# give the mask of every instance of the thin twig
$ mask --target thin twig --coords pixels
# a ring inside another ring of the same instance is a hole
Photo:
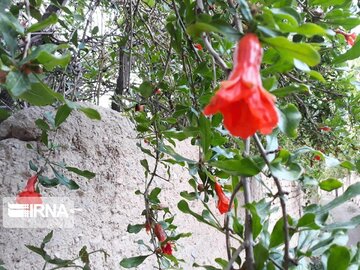
[[[321,92],[327,93],[335,96],[342,97],[346,97],[346,95],[339,93],[335,92],[325,89],[314,86],[313,86],[315,89]],[[284,75],[288,77],[292,80],[298,83],[299,83],[303,84],[304,82],[304,81],[297,78],[290,73],[285,73]]]
[[[234,9],[234,19],[237,30],[241,33],[243,33],[243,29],[241,19],[236,9],[236,7],[233,2],[233,0],[227,0],[229,6]]]
[[[24,49],[23,58],[24,59],[26,58],[29,48],[30,50],[31,42],[31,33],[28,33],[26,36],[26,44]],[[31,18],[30,11],[30,5],[29,0],[27,0],[25,1],[26,7],[26,11],[28,23],[30,23],[30,16]]]
[[[177,8],[176,4],[174,0],[172,0],[172,3],[176,16],[179,21],[179,23],[184,33],[186,38],[189,45],[193,51],[195,55],[197,60],[200,61],[202,60],[200,56],[195,48],[192,44],[193,44],[191,37],[188,34],[186,30],[185,24],[184,24]]]
[[[219,66],[228,74],[231,71],[227,65],[217,52],[214,49],[206,34],[204,33],[202,36],[203,41],[205,46],[209,52],[214,58]]]
[[[233,191],[230,198],[229,205],[228,213],[226,215],[225,219],[224,224],[226,239],[226,244],[227,254],[229,261],[231,258],[231,253],[230,234],[230,230],[229,225],[230,217],[230,213],[233,203],[238,192],[242,186],[242,181],[240,181],[236,186]]]
[[[254,270],[255,261],[254,260],[253,242],[252,225],[252,218],[250,212],[246,207],[245,210],[245,242],[246,260],[245,262],[247,270]],[[246,205],[250,204],[252,200],[251,195],[251,191],[249,183],[249,179],[245,177],[242,177],[241,180],[243,186],[244,192],[244,201],[245,205]],[[250,140],[249,138],[245,140],[245,149],[244,154],[245,156],[249,155],[250,147]]]
[[[273,175],[272,174],[272,179],[273,177],[275,183],[278,190],[278,194],[282,211],[283,221],[284,244],[285,245],[284,258],[284,269],[287,270],[289,269],[290,258],[289,253],[289,243],[290,239],[289,234],[289,227],[287,215],[286,205],[284,195],[285,194],[280,183],[279,179]],[[267,157],[266,152],[262,144],[257,135],[258,134],[254,134],[253,138],[260,152],[260,153],[268,167],[270,168],[270,163]]]
[[[227,73],[231,72],[227,65],[217,52],[214,49],[208,37],[204,32],[202,35],[202,37],[205,46],[209,52],[213,57],[220,67]],[[197,6],[203,14],[205,12],[204,5],[202,0],[197,0]]]
[[[225,270],[230,270],[232,269],[232,265],[236,260],[237,258],[240,254],[246,247],[245,243],[243,243],[243,244],[239,246],[237,250],[234,252],[227,265],[224,269]]]

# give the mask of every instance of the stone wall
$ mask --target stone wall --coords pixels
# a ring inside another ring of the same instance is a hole
[[[56,160],[64,160],[68,165],[96,172],[96,177],[90,180],[70,175],[80,186],[79,190],[71,191],[61,186],[55,189],[42,190],[43,196],[66,196],[71,198],[82,211],[77,213],[75,219],[76,226],[72,229],[54,229],[54,239],[49,244],[49,253],[62,258],[73,258],[85,244],[89,250],[105,249],[110,256],[106,262],[101,254],[91,255],[92,269],[121,269],[119,262],[122,258],[149,253],[133,241],[142,239],[146,242],[149,236],[143,231],[135,235],[126,233],[127,224],[144,224],[144,218],[141,214],[144,204],[142,197],[134,194],[136,190],[143,189],[144,173],[139,161],[145,157],[136,145],[140,140],[136,138],[136,133],[128,119],[111,110],[97,107],[102,117],[102,121],[91,121],[81,113],[75,111],[55,135],[60,148],[52,158]],[[53,110],[49,107],[40,109],[33,107],[16,114],[0,124],[0,193],[2,197],[16,195],[25,185],[27,178],[31,176],[27,161],[39,159],[36,151],[27,148],[28,143],[36,149],[40,133],[34,124],[34,120],[42,116],[45,110]],[[176,204],[180,199],[179,192],[192,189],[188,186],[189,174],[185,168],[176,165],[171,168],[171,181],[155,180],[163,189],[161,196],[164,206],[168,206],[175,215],[175,224],[180,224],[178,232],[193,232],[193,237],[178,240],[176,255],[185,260],[184,269],[191,269],[194,261],[200,264],[213,263],[216,257],[225,257],[225,239],[223,234],[195,221],[192,216],[185,215],[178,211]],[[0,226],[0,257],[5,263],[8,270],[17,269],[41,269],[43,261],[40,257],[26,248],[24,244],[39,245],[42,239],[49,231],[45,229],[7,229]],[[289,201],[289,214],[297,216],[301,204],[299,188],[288,182],[285,190],[290,192]],[[198,151],[186,141],[178,143],[178,151],[184,156],[196,160]],[[255,181],[251,181],[255,199],[262,198],[266,190]],[[153,269],[155,256],[150,256],[139,269]],[[190,203],[191,208],[201,213],[202,209],[200,202],[195,201]],[[210,205],[221,221],[223,217],[215,210],[215,201]],[[159,175],[167,176],[164,168],[160,168]],[[272,180],[266,180],[272,190],[273,188]]]

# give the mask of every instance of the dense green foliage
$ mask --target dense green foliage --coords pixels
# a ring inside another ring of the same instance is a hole
[[[137,267],[149,256],[156,256],[159,270],[181,267],[181,259],[176,257],[176,251],[171,255],[164,255],[153,231],[153,224],[160,222],[167,233],[167,241],[173,243],[190,234],[177,234],[176,229],[182,225],[171,213],[171,209],[161,209],[158,196],[162,189],[154,186],[153,178],[160,177],[156,172],[160,165],[170,168],[174,163],[189,167],[189,182],[194,192],[184,192],[177,208],[227,235],[237,240],[239,246],[227,247],[228,258],[216,259],[216,266],[202,266],[207,269],[249,269],[360,269],[360,250],[356,247],[347,248],[343,232],[360,224],[359,216],[343,224],[327,222],[329,210],[360,194],[360,183],[354,184],[343,194],[326,205],[309,205],[303,209],[303,215],[297,219],[286,214],[286,193],[281,188],[281,181],[296,181],[305,192],[319,190],[332,191],[342,186],[341,178],[349,171],[360,171],[359,146],[360,95],[359,68],[356,60],[360,55],[360,39],[356,39],[352,47],[340,31],[348,33],[360,23],[358,2],[349,0],[283,0],[279,1],[213,0],[184,0],[70,1],[54,0],[50,1],[32,0],[20,1],[0,0],[0,76],[1,98],[0,121],[16,110],[32,105],[38,106],[51,105],[57,108],[57,115],[46,115],[35,123],[43,132],[42,141],[51,152],[57,146],[47,139],[50,132],[55,132],[74,110],[80,110],[93,119],[100,119],[98,112],[75,102],[90,101],[98,104],[104,94],[113,94],[112,107],[131,117],[142,140],[138,147],[151,159],[155,159],[155,167],[151,168],[146,159],[140,160],[145,172],[144,180],[146,188],[135,193],[145,198],[144,222],[149,223],[151,235],[149,253],[122,260],[119,264],[125,268]],[[233,50],[237,41],[247,32],[257,33],[264,50],[261,73],[264,87],[276,97],[280,118],[279,126],[268,136],[256,136],[246,141],[231,136],[223,126],[221,114],[206,118],[201,111],[231,71]],[[251,176],[261,181],[261,174],[272,177],[278,185],[278,194],[265,194],[262,200],[239,205],[236,198],[238,192],[249,192],[246,186]],[[213,185],[217,178],[235,201],[235,206],[222,225],[206,204],[214,198]],[[55,169],[50,161],[45,159],[45,165],[53,166],[54,178],[42,176],[39,183],[46,188],[62,184],[72,189],[79,188],[77,184]],[[191,160],[175,152],[176,141],[190,139],[199,149],[199,160]],[[269,221],[272,211],[270,200],[281,199],[283,217],[269,231]],[[55,163],[63,170],[68,170],[89,178],[95,176],[90,172]],[[186,201],[199,200],[205,205],[203,213],[195,213]],[[136,233],[145,228],[145,224],[137,224],[128,226],[128,233]],[[289,249],[289,238],[298,236],[298,246]],[[240,219],[237,211],[245,210],[250,223]],[[30,164],[33,170],[41,175],[44,169]],[[240,261],[239,253],[246,251],[246,262]]]

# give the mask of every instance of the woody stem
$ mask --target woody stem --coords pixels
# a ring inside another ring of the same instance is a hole
[[[252,224],[252,220],[251,215],[249,210],[245,208],[245,245],[246,259],[245,263],[246,265],[246,269],[250,270],[254,270],[254,260],[253,241]],[[252,200],[251,197],[251,192],[250,188],[249,179],[245,177],[241,177],[241,181],[243,186],[244,192],[244,204],[246,205],[250,204]],[[245,156],[249,155],[250,147],[250,140],[249,138],[245,140],[245,149],[243,154]]]
[[[289,253],[289,243],[290,239],[289,234],[289,227],[287,215],[286,205],[284,196],[285,194],[280,183],[279,179],[273,175],[272,176],[272,177],[278,190],[278,196],[280,200],[281,210],[282,208],[283,224],[283,230],[285,242],[284,245],[285,245],[284,256],[284,269],[287,270],[289,269],[290,258]],[[266,152],[259,138],[258,137],[255,133],[253,137],[262,157],[269,168],[270,168],[270,162],[267,157]]]

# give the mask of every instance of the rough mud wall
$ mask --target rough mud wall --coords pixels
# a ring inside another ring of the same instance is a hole
[[[139,142],[131,124],[126,118],[113,111],[97,107],[102,117],[102,121],[91,121],[81,113],[73,112],[70,118],[64,123],[56,136],[60,148],[53,158],[57,160],[64,159],[68,165],[96,172],[96,178],[88,180],[71,175],[81,187],[78,191],[71,191],[63,187],[44,191],[42,196],[67,196],[75,200],[75,206],[84,209],[75,215],[75,229],[55,229],[54,237],[49,246],[51,253],[61,258],[70,258],[75,256],[82,246],[86,245],[89,251],[104,248],[110,255],[106,263],[100,254],[91,255],[93,269],[121,269],[118,262],[124,257],[149,253],[133,242],[140,239],[148,240],[149,236],[143,231],[136,235],[126,233],[127,224],[144,223],[144,217],[140,215],[145,205],[141,196],[134,195],[135,190],[143,189],[144,172],[138,161],[145,157],[135,144]],[[38,158],[36,151],[27,149],[26,144],[32,144],[36,149],[39,133],[34,124],[34,120],[41,116],[44,111],[37,108],[30,108],[14,115],[0,125],[0,196],[15,196],[25,185],[26,180],[31,174],[27,164],[30,159],[34,160]],[[194,221],[193,217],[177,212],[176,202],[180,200],[179,192],[188,189],[188,172],[180,166],[173,166],[171,183],[156,179],[163,189],[162,194],[163,204],[176,212],[175,223],[180,225],[179,232],[193,232],[193,237],[178,241],[178,255],[186,260],[187,270],[195,260],[200,264],[213,262],[214,258],[224,255],[224,238],[222,234]],[[50,231],[45,229],[7,229],[0,227],[0,257],[5,263],[8,269],[41,269],[42,258],[26,249],[25,244],[39,245],[42,238]],[[188,144],[180,143],[179,150],[184,156],[196,158],[197,151],[191,148]],[[147,259],[140,269],[152,269],[154,256]],[[159,174],[166,177],[166,172],[160,168]]]
[[[126,225],[143,223],[145,218],[141,215],[144,203],[141,196],[134,195],[135,190],[143,189],[143,169],[139,162],[144,156],[135,144],[139,142],[129,120],[112,110],[96,107],[102,117],[102,121],[91,121],[81,113],[73,112],[69,119],[63,124],[56,136],[60,149],[53,155],[54,160],[63,160],[70,166],[91,170],[97,174],[91,181],[72,175],[80,186],[79,190],[71,191],[61,186],[55,189],[48,189],[42,192],[43,196],[68,196],[75,202],[75,206],[83,210],[75,215],[75,229],[54,229],[54,239],[49,244],[49,253],[62,258],[74,258],[82,246],[86,245],[90,251],[104,248],[110,255],[106,262],[101,254],[95,254],[90,257],[93,269],[121,269],[119,262],[122,258],[149,253],[143,248],[133,242],[142,238],[146,242],[149,236],[143,231],[135,235],[126,233]],[[38,158],[36,151],[27,149],[26,145],[31,144],[36,149],[40,133],[34,125],[34,120],[42,116],[45,111],[52,108],[41,109],[33,107],[16,114],[0,124],[0,196],[15,196],[25,185],[26,180],[31,174],[27,162]],[[225,242],[222,234],[194,220],[192,216],[182,214],[177,209],[176,204],[180,199],[179,193],[183,190],[190,190],[188,185],[189,175],[186,169],[176,165],[171,169],[172,181],[155,180],[163,189],[161,196],[164,205],[169,207],[176,214],[175,223],[181,225],[178,232],[192,232],[193,236],[178,241],[176,255],[184,259],[186,263],[183,269],[192,269],[191,265],[195,261],[200,264],[212,263],[216,257],[225,257]],[[50,231],[45,229],[6,229],[0,226],[0,258],[5,262],[7,269],[41,269],[43,260],[26,248],[24,244],[39,245],[42,238]],[[290,191],[290,213],[299,211],[300,203],[297,187],[290,185],[285,190]],[[184,156],[196,160],[198,152],[188,142],[180,142],[177,150]],[[255,199],[262,197],[267,191],[254,181],[252,187]],[[138,269],[153,269],[155,259],[153,255]],[[191,202],[190,206],[200,212],[202,208],[199,202]],[[166,171],[160,167],[159,175],[166,176]],[[215,209],[215,201],[211,206]],[[220,220],[224,217],[219,215]]]

